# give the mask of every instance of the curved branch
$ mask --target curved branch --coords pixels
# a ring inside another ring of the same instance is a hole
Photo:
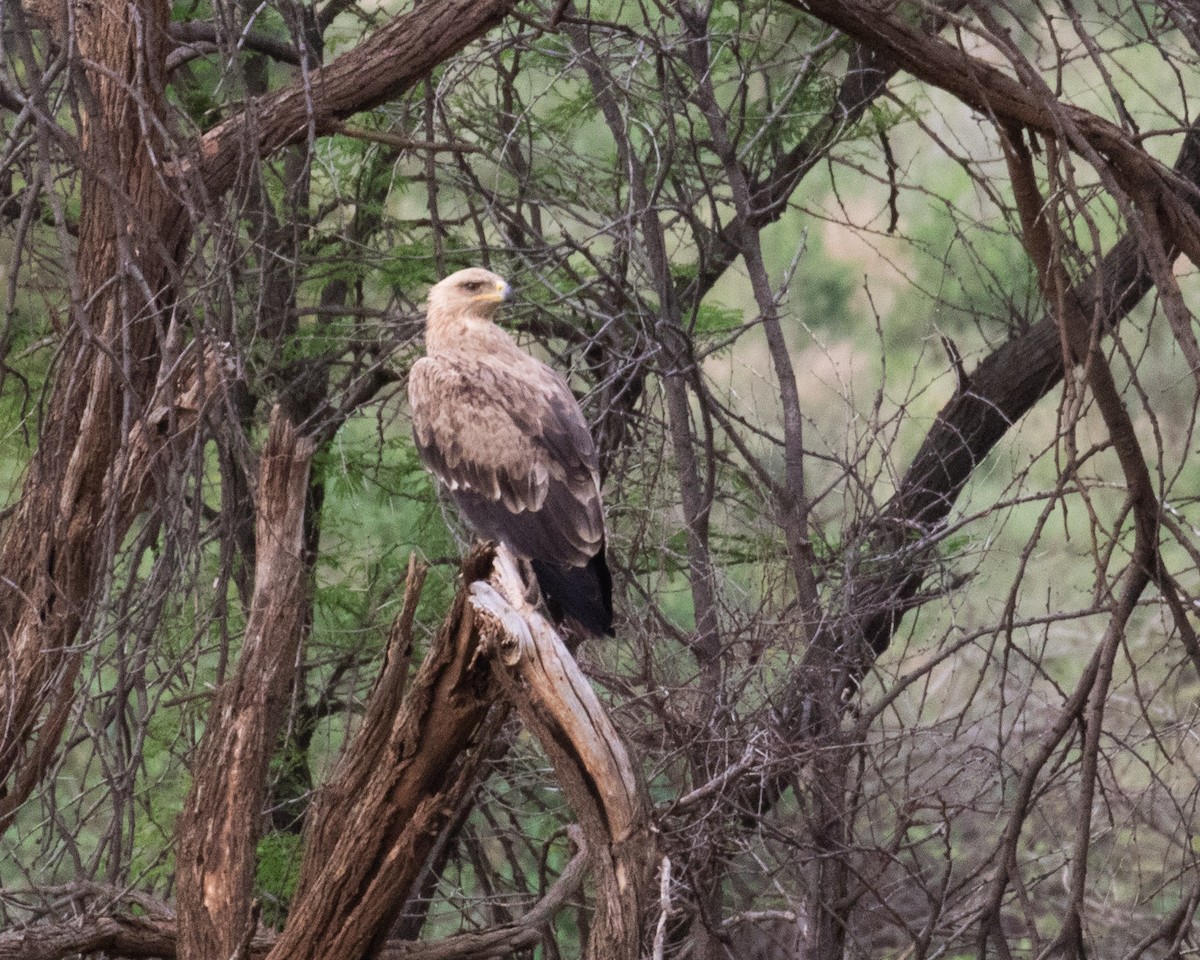
[[[472,583],[472,600],[481,628],[481,649],[494,651],[493,672],[525,723],[551,759],[557,779],[582,826],[597,887],[594,898],[596,912],[586,956],[618,960],[641,955],[657,860],[655,839],[639,777],[614,726],[557,632],[526,600],[526,588],[510,553],[502,546],[498,549],[495,567],[489,581]]]
[[[1193,207],[1200,192],[1153,157],[1116,124],[1079,107],[1046,97],[1043,92],[1020,80],[866,0],[786,0],[792,6],[840,30],[878,52],[915,77],[954,95],[964,104],[1001,122],[1016,124],[1054,138],[1067,131],[1083,139],[1072,146],[1089,148],[1106,161],[1130,197],[1149,196],[1167,212],[1174,240],[1194,255],[1200,247],[1200,219]]]
[[[281,40],[258,31],[247,31],[236,38],[236,48],[265,55],[275,60],[293,65],[299,65],[300,57],[294,45],[289,40]],[[217,24],[206,21],[193,21],[185,23],[173,23],[170,28],[170,37],[179,46],[190,46],[194,44],[212,44],[220,48],[222,33]],[[168,59],[168,68],[175,66],[171,59],[173,52]]]
[[[882,95],[900,67],[892,58],[858,41],[849,50],[847,67],[831,107],[808,131],[800,142],[780,158],[770,173],[752,183],[751,212],[747,218],[739,212],[714,235],[696,277],[679,283],[679,300],[687,304],[698,303],[715,285],[741,253],[740,235],[747,229],[759,230],[779,220],[787,209],[789,199],[807,174],[828,155],[830,149],[863,117],[874,102]],[[945,0],[937,14],[927,18],[922,28],[934,34],[944,26],[947,13],[957,12],[966,5],[966,0]]]
[[[267,156],[282,147],[303,140],[312,132],[319,136],[337,131],[337,124],[356,113],[378,105],[401,94],[437,66],[500,22],[514,5],[516,0],[441,0],[419,4],[412,12],[394,19],[353,50],[289,86],[251,103],[246,109],[206,133],[201,142],[197,171],[208,193],[221,194],[232,185],[241,163],[240,154],[246,143],[259,156]]]
[[[985,358],[940,412],[896,492],[878,520],[860,535],[860,551],[879,572],[853,578],[853,594],[840,618],[830,618],[807,651],[781,696],[779,733],[785,742],[793,743],[821,735],[843,708],[842,691],[868,670],[875,657],[886,650],[905,613],[919,603],[919,593],[929,569],[927,561],[931,535],[946,518],[974,470],[1018,420],[1062,380],[1063,358],[1057,318],[1050,314]],[[1154,285],[1154,278],[1141,255],[1137,238],[1131,232],[1114,245],[1095,270],[1065,294],[1085,316],[1099,318],[1104,335],[1110,333]],[[1194,128],[1185,139],[1173,172],[1190,184],[1200,184],[1200,128]],[[787,785],[777,780],[757,802],[768,803]],[[1178,256],[1178,248],[1167,249],[1170,260]],[[1189,193],[1194,210],[1200,205]]]

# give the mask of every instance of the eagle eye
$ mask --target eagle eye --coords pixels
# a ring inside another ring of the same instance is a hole
[[[473,292],[477,292],[483,287],[483,283],[479,281],[468,281],[463,284],[466,290]]]

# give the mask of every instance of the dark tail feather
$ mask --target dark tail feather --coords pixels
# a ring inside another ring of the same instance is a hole
[[[612,619],[612,579],[602,550],[584,567],[567,567],[536,560],[531,561],[540,589],[552,614],[559,619],[566,617],[575,620],[592,634],[613,636]]]

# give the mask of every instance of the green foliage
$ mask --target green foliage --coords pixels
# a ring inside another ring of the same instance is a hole
[[[397,245],[391,249],[388,256],[380,262],[378,270],[373,271],[374,281],[382,287],[407,291],[427,288],[440,279],[432,243],[427,239]],[[463,264],[468,263],[465,255],[460,258]],[[452,268],[447,267],[446,273],[452,272]]]
[[[255,893],[262,905],[261,921],[269,927],[277,929],[282,928],[287,916],[287,907],[298,883],[302,848],[302,836],[297,833],[270,832],[259,841],[257,849],[258,868],[255,879]]]
[[[224,109],[224,99],[218,94],[223,75],[219,64],[203,59],[188,65],[179,80],[170,88],[172,97],[179,105],[186,115],[198,128],[205,129],[218,122]]]
[[[792,302],[797,314],[810,329],[846,335],[859,332],[853,299],[861,285],[861,278],[854,276],[851,267],[839,263],[826,253],[821,242],[810,240],[806,247],[803,262],[803,278],[793,291]]]

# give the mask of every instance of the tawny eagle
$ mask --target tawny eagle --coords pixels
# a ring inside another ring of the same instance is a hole
[[[510,335],[492,321],[496,311],[509,294],[509,286],[500,276],[479,267],[456,272],[433,286],[428,295],[425,337],[427,354],[413,365],[408,386],[415,440],[425,466],[448,488],[467,522],[482,537],[504,543],[515,555],[529,560],[546,603],[556,617],[573,619],[593,634],[612,634],[611,578],[605,559],[605,533],[596,448],[576,400],[562,375],[518,347]]]

